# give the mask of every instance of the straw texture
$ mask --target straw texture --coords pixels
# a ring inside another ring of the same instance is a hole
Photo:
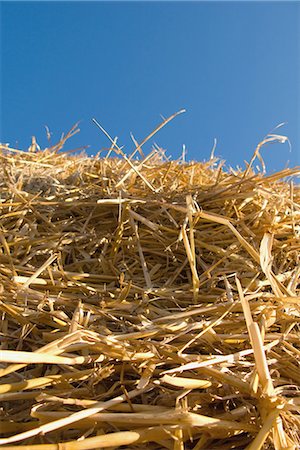
[[[270,175],[252,169],[263,144],[286,140],[283,136],[269,135],[258,147],[246,170],[223,169],[223,163],[212,157],[206,162],[169,161],[158,146],[146,157],[141,149],[147,138],[127,157],[113,139],[106,156],[89,158],[61,151],[66,140],[78,131],[74,127],[56,146],[40,151],[34,138],[28,153],[1,145],[0,289],[0,401],[1,405],[0,444],[3,449],[57,450],[114,448],[183,450],[270,449],[283,450],[300,448],[300,331],[299,283],[300,269],[300,190],[291,178],[300,172],[298,167]]]

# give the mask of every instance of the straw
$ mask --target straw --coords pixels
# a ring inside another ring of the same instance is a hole
[[[212,156],[205,162],[187,162],[185,154],[177,161],[169,159],[157,144],[147,153],[146,145],[156,133],[181,112],[166,119],[139,143],[132,137],[134,148],[130,154],[95,121],[109,143],[103,158],[63,151],[64,143],[79,130],[75,126],[56,144],[42,151],[34,137],[28,152],[0,145],[1,176],[0,221],[0,398],[1,405],[0,448],[36,450],[119,448],[157,450],[295,449],[300,445],[299,305],[300,251],[300,192],[296,177],[300,174],[298,166],[268,175],[262,157],[264,144],[286,141],[285,136],[269,135],[259,144],[245,169],[226,168],[225,163]],[[263,170],[253,169],[257,158]]]

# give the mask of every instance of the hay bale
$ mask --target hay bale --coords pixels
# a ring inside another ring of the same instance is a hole
[[[88,158],[60,152],[66,138],[49,149],[25,152],[1,146],[1,192],[0,245],[1,309],[0,395],[1,405],[1,447],[39,450],[115,448],[158,449],[296,449],[300,441],[300,408],[299,284],[300,190],[291,177],[300,172],[298,167],[270,175],[253,172],[252,163],[259,156],[260,145],[246,170],[225,170],[222,163],[213,157],[205,163],[167,160],[159,148],[138,160],[132,157]],[[114,141],[109,153],[120,150]],[[282,137],[273,136],[266,139],[262,144]]]

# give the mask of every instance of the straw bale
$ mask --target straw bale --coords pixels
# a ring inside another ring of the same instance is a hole
[[[0,400],[1,404],[0,445],[5,449],[57,450],[115,448],[184,450],[269,449],[297,449],[300,444],[300,309],[299,305],[300,247],[300,190],[293,178],[300,173],[300,168],[285,169],[279,173],[266,174],[260,152],[262,145],[286,139],[273,134],[260,143],[246,169],[225,169],[223,163],[212,156],[207,162],[171,161],[157,145],[146,157],[141,148],[154,132],[140,144],[130,156],[126,156],[114,139],[106,156],[88,157],[62,151],[65,140],[77,132],[76,126],[55,146],[40,151],[34,138],[29,153],[1,145],[0,200],[0,327]],[[253,168],[256,158],[263,164],[261,172]]]

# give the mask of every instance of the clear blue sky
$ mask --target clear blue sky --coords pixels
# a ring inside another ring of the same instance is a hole
[[[1,2],[1,141],[22,148],[27,148],[32,134],[36,136],[41,145],[47,145],[44,125],[48,125],[53,135],[53,142],[79,120],[81,133],[72,139],[67,148],[90,145],[89,153],[95,153],[109,143],[91,121],[94,116],[113,137],[118,136],[120,145],[125,145],[125,151],[129,153],[133,148],[130,132],[140,141],[161,122],[160,115],[167,116],[182,108],[188,111],[172,122],[151,141],[167,149],[169,156],[180,157],[183,143],[187,146],[188,159],[202,160],[209,157],[214,138],[218,141],[216,153],[227,160],[228,166],[244,165],[244,159],[249,160],[258,141],[282,121],[289,123],[277,132],[289,136],[292,146],[291,153],[288,145],[270,145],[262,153],[271,172],[284,167],[288,160],[291,167],[300,163],[300,2],[69,2],[12,2]]]

